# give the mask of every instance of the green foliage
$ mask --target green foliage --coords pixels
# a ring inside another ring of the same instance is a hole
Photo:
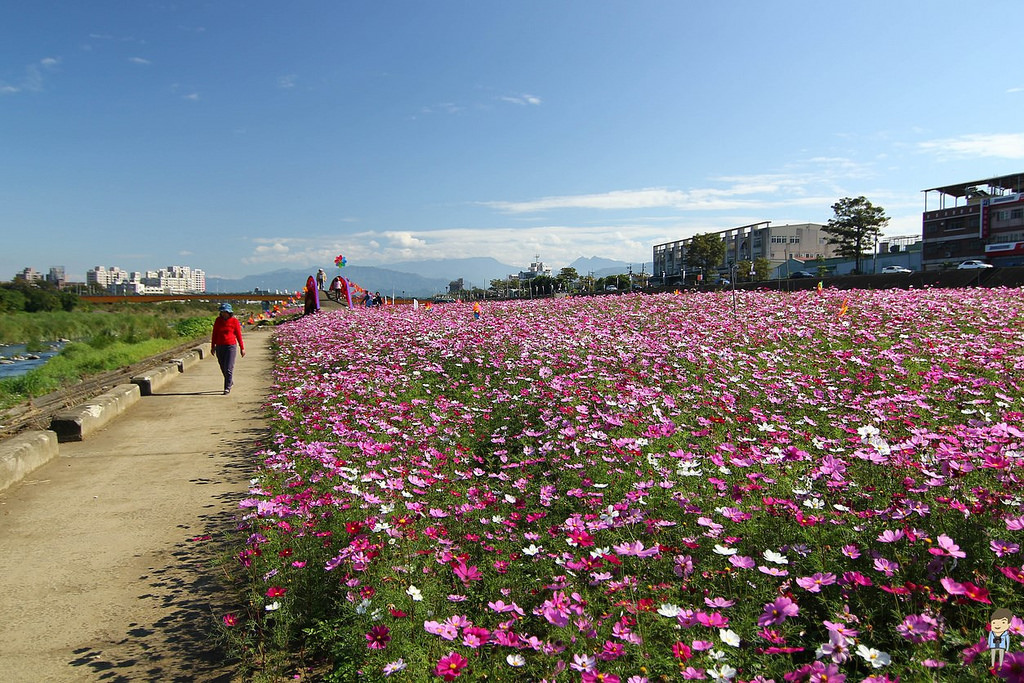
[[[70,343],[58,354],[41,367],[32,370],[21,376],[0,380],[0,408],[6,408],[33,397],[40,396],[58,390],[63,386],[76,382],[91,374],[112,370],[132,364],[176,346],[180,340],[176,338],[158,338],[132,343],[120,340],[110,333],[99,335],[88,343]]]
[[[695,235],[687,245],[685,258],[687,265],[698,268],[703,275],[707,276],[710,270],[717,267],[725,257],[726,245],[723,239],[717,235],[710,233]]]
[[[828,222],[824,229],[828,236],[829,244],[836,245],[839,256],[856,259],[856,271],[861,272],[860,263],[866,249],[873,244],[889,221],[882,207],[874,205],[863,196],[854,198],[844,197],[831,206],[835,215]]]
[[[176,323],[174,328],[178,337],[191,339],[210,335],[212,331],[214,319],[210,317],[193,317],[181,320]]]
[[[9,283],[0,283],[0,312],[11,312],[70,311],[74,309],[78,303],[78,297],[74,293],[60,290],[50,283],[44,282],[34,282],[30,283],[23,280],[15,280]]]

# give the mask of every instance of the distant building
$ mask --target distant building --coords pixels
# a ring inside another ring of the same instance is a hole
[[[112,265],[109,269],[102,266],[97,266],[86,272],[86,284],[102,288],[114,294],[183,294],[202,293],[206,291],[205,275],[204,271],[186,266],[170,266],[154,271],[147,271],[144,276],[140,271],[129,272]]]
[[[45,276],[46,281],[61,289],[66,285],[66,279],[65,268],[62,266],[54,266],[49,269],[49,273]]]
[[[27,267],[15,275],[15,280],[23,280],[27,282],[37,282],[43,279],[43,275],[31,267]]]
[[[925,190],[925,210],[922,217],[923,267],[928,270],[951,266],[968,259],[983,259],[994,265],[1024,265],[1024,172],[960,183]],[[932,202],[938,203],[934,209],[930,206]]]
[[[552,273],[552,270],[544,265],[540,260],[538,255],[534,258],[538,259],[531,264],[528,271],[520,271],[517,278],[521,281],[531,280],[536,277],[541,276],[551,277]]]
[[[463,277],[458,279],[450,282],[448,286],[448,290],[449,294],[456,294],[464,291],[464,281]]]
[[[774,268],[792,259],[808,260],[835,256],[835,245],[828,244],[828,236],[822,224],[808,223],[774,226],[767,221],[711,233],[720,236],[726,243],[726,252],[718,268],[724,275],[732,264],[745,260],[752,261],[761,258],[768,259]],[[653,263],[654,277],[669,281],[684,279],[687,268],[686,261],[687,248],[692,238],[680,240],[653,246]]]

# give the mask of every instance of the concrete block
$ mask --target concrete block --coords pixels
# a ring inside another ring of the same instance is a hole
[[[197,353],[200,360],[205,359],[205,350],[207,347],[200,346],[192,349],[192,352]]]
[[[180,369],[177,363],[172,362],[153,368],[142,374],[131,377],[130,382],[139,387],[142,396],[149,396],[180,374]]]
[[[199,362],[202,358],[201,354],[194,349],[185,353],[180,357],[172,359],[171,362],[178,364],[180,372],[184,372],[189,368]]]
[[[58,437],[53,431],[29,431],[17,435],[11,438],[0,441],[0,490],[4,490],[22,479],[32,471],[58,455]]]
[[[141,388],[137,383],[119,385],[87,402],[56,414],[51,420],[50,429],[56,433],[60,442],[79,441],[106,425],[109,421],[123,413],[142,397]]]

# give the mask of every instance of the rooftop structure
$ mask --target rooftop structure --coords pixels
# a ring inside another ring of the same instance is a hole
[[[1024,265],[1024,172],[953,184],[922,190],[925,194],[925,210],[922,217],[923,266],[925,270],[949,267],[967,259],[983,259],[995,265]],[[936,207],[929,210],[929,205],[934,203]]]

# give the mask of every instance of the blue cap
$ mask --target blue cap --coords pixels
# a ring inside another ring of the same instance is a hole
[[[233,313],[233,309],[230,303],[222,303],[219,308],[219,311]]]

